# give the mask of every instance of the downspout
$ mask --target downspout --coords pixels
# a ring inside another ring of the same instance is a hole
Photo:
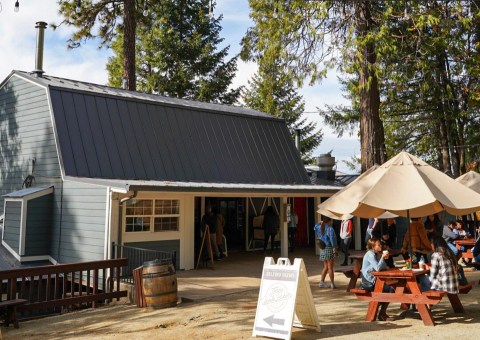
[[[128,201],[136,197],[138,192],[136,191],[134,191],[132,195],[125,197],[119,200],[118,223],[118,231],[117,244],[120,245],[121,245],[122,241],[122,224],[123,226],[122,220],[122,216],[123,204]]]

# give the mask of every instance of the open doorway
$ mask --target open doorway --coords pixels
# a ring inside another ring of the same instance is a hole
[[[245,239],[246,235],[245,230],[245,198],[223,197],[220,198],[210,197],[204,199],[205,205],[202,210],[202,201],[201,197],[195,197],[195,246],[196,254],[198,253],[201,237],[200,227],[203,212],[206,211],[208,206],[213,207],[219,213],[223,215],[225,222],[223,233],[226,239],[227,247],[227,252],[243,250],[245,249]]]

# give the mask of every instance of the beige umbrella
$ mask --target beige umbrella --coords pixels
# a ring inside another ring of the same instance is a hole
[[[456,177],[456,181],[461,183],[466,186],[480,194],[480,174],[474,171],[470,171],[465,174],[457,178]],[[477,236],[477,214],[473,212],[474,223],[475,227],[474,228],[474,234],[476,238]]]
[[[338,216],[349,214],[360,217],[367,218],[381,215],[387,211],[393,214],[406,217],[422,217],[445,210],[453,215],[463,215],[478,210],[480,206],[480,194],[468,188],[414,156],[406,152],[402,152],[374,170],[361,176],[355,181],[318,206],[319,212],[327,210]]]
[[[465,174],[457,178],[456,180],[464,185],[477,192],[480,193],[480,174],[474,171],[470,171]]]
[[[338,192],[332,201],[327,200],[318,206],[318,211],[327,210],[339,216],[343,214],[349,214],[360,217],[367,218],[378,216],[388,211],[399,216],[409,217],[421,217],[440,212],[444,210],[454,215],[463,215],[478,210],[480,206],[480,194],[468,188],[414,156],[406,152],[400,153],[374,170],[360,177],[353,183]],[[409,253],[412,253],[410,248],[411,242],[409,242]]]
[[[371,172],[379,167],[377,164],[375,164],[349,184],[331,196],[324,202],[319,205],[317,212],[324,216],[331,217],[329,218],[340,220],[349,219],[354,216],[348,213],[345,214],[341,213],[337,214],[329,207],[336,207],[336,203],[337,197],[342,191],[349,188],[362,178],[367,175]],[[341,202],[344,199],[340,198]]]

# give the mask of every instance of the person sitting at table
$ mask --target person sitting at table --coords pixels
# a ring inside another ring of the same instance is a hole
[[[455,229],[452,231],[456,234],[460,236],[458,237],[461,238],[466,239],[471,237],[471,234],[463,228],[463,221],[458,219],[455,222]],[[464,251],[463,249],[462,251]]]
[[[474,261],[475,262],[480,262],[480,236],[479,236],[476,241],[475,245],[474,246],[471,250],[473,255]],[[477,234],[480,234],[480,225],[477,230]]]
[[[402,254],[406,254],[411,238],[411,248],[415,255],[417,261],[423,256],[428,261],[428,256],[431,252],[431,244],[427,236],[426,231],[422,223],[418,217],[416,218],[411,218],[411,222],[409,228],[405,234],[401,251],[402,251]],[[412,254],[407,254],[410,256]]]
[[[457,257],[451,250],[443,237],[436,236],[432,238],[432,247],[433,253],[431,257],[431,265],[426,264],[425,267],[431,271],[427,281],[423,278],[419,278],[421,290],[424,291],[429,289],[434,290],[445,291],[452,294],[459,294],[458,272]]]
[[[446,242],[448,246],[452,251],[455,255],[457,255],[459,251],[456,247],[454,243],[454,240],[458,239],[460,237],[459,234],[455,233],[453,229],[456,229],[456,222],[452,221],[450,221],[447,223],[449,224],[444,226],[442,236],[443,238]]]
[[[362,269],[361,268],[362,280],[359,288],[363,289],[373,291],[375,285],[376,279],[371,273],[375,271],[379,271],[389,269],[388,265],[386,264],[385,260],[389,258],[389,253],[382,253],[382,246],[381,241],[375,238],[371,238],[367,243],[367,251],[363,258]],[[381,307],[378,319],[381,321],[392,321],[395,319],[387,315],[386,311],[389,303],[381,303]],[[383,288],[383,293],[393,293],[394,289],[390,286],[385,284]]]

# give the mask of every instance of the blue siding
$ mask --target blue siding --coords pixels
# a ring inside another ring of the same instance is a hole
[[[5,209],[4,229],[3,240],[18,254],[19,252],[19,244],[21,224],[22,202],[17,202],[7,201]]]
[[[104,259],[104,255],[105,247],[104,243],[105,237],[107,202],[107,189],[103,187],[71,182],[63,182],[63,189],[56,188],[56,196],[62,196],[62,202],[58,201],[54,203],[54,210],[59,211],[54,216],[54,227],[52,233],[52,238],[51,253],[53,258],[62,263],[100,260]]]
[[[3,195],[21,189],[25,177],[32,173],[32,165],[35,177],[34,186],[57,184],[60,177],[60,167],[56,150],[55,141],[47,97],[45,89],[14,75],[0,88],[0,134],[1,138],[0,149],[0,205],[3,206]]]
[[[26,231],[25,238],[25,256],[35,256],[50,255],[52,211],[53,193],[27,201]]]

